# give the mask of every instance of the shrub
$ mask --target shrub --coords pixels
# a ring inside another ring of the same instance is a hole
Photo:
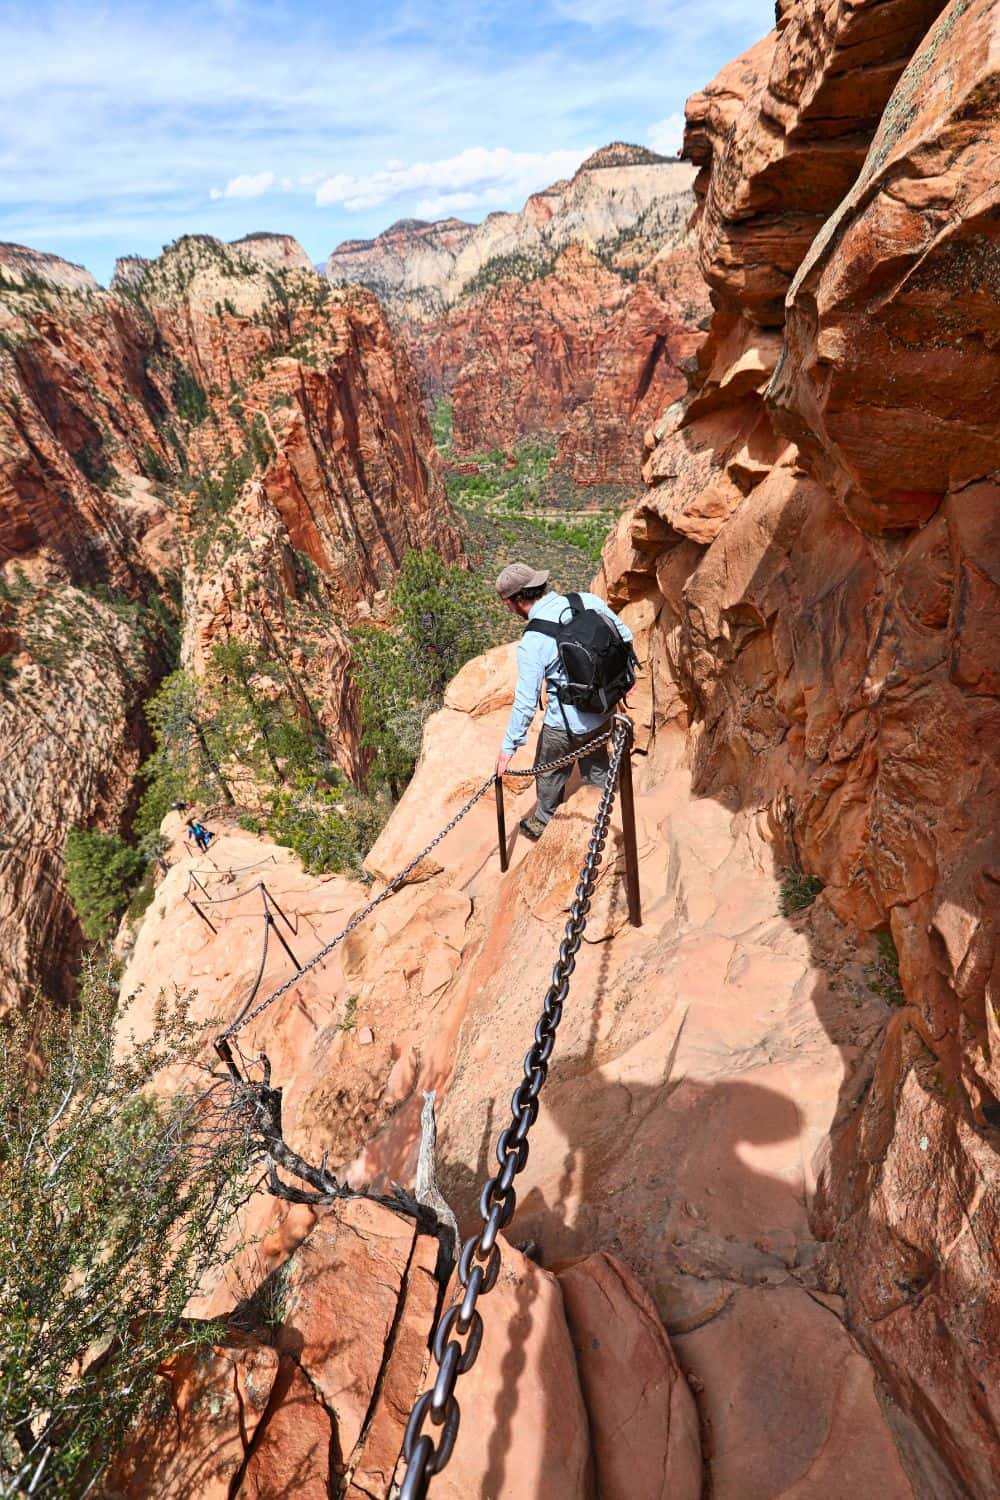
[[[208,399],[204,390],[190,370],[178,360],[173,373],[172,394],[177,414],[192,427],[200,425],[207,417],[210,409]]]
[[[889,932],[884,931],[876,934],[878,954],[875,964],[871,968],[871,976],[868,982],[868,990],[877,995],[890,1005],[899,1006],[905,1005],[906,1001],[899,974],[899,957],[893,938]]]
[[[466,662],[496,642],[490,599],[481,580],[430,551],[410,552],[406,555],[392,598],[398,613],[398,630],[390,632],[369,627],[358,632],[354,642],[354,672],[360,695],[363,744],[374,752],[371,775],[376,785],[388,785],[394,797],[411,774],[419,753],[423,723],[442,701],[446,684]]]
[[[219,1333],[212,1325],[184,1323],[184,1309],[208,1268],[222,1262],[234,1212],[247,1190],[248,1152],[240,1132],[214,1113],[214,1132],[203,1125],[202,1101],[185,1091],[165,1103],[148,1098],[148,1084],[162,1065],[186,1054],[194,1035],[184,1002],[159,1006],[150,1039],[115,1051],[115,990],[109,974],[87,969],[75,1017],[40,1000],[0,1035],[0,1368],[0,1491],[6,1496],[74,1496],[88,1492],[125,1438],[162,1360],[179,1349],[202,1346]]]
[[[453,445],[453,404],[448,398],[441,398],[435,402],[429,414],[429,419],[432,436],[435,445],[440,452],[450,455]]]
[[[145,864],[142,854],[115,835],[107,835],[75,828],[66,835],[65,864],[67,886],[85,936],[93,942],[110,938],[116,921],[128,905],[133,890],[140,880]]]
[[[424,658],[422,670],[426,671],[432,691],[441,697],[448,682],[467,661],[480,654],[491,644],[486,613],[488,598],[482,580],[458,566],[448,564],[435,552],[428,550],[421,552],[410,551],[405,555],[399,578],[393,592],[393,603],[399,613],[401,626],[415,654]]]
[[[141,445],[139,456],[144,473],[153,481],[162,484],[168,484],[173,477],[170,465],[147,441]]]
[[[292,849],[308,873],[347,872],[361,875],[363,861],[388,819],[391,805],[384,799],[312,786],[280,794],[275,798],[268,824],[269,831],[278,842]]]
[[[790,867],[782,872],[780,887],[779,907],[782,915],[789,916],[812,905],[816,898],[823,889],[823,883],[817,878]]]

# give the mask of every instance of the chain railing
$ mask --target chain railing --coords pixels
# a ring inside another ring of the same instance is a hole
[[[409,1417],[403,1444],[406,1469],[399,1500],[424,1500],[432,1476],[442,1470],[451,1458],[459,1428],[460,1412],[455,1390],[459,1376],[473,1368],[483,1340],[483,1320],[477,1304],[496,1284],[501,1264],[498,1235],[510,1222],[516,1207],[515,1179],[527,1164],[530,1131],[539,1111],[538,1100],[548,1069],[588,915],[597,872],[601,863],[620,777],[624,791],[632,739],[632,724],[617,715],[609,732],[613,740],[609,771],[594,821],[566,927],[531,1046],[524,1060],[524,1075],[511,1100],[511,1122],[502,1132],[495,1147],[499,1170],[484,1184],[478,1208],[484,1226],[464,1242],[457,1273],[464,1295],[441,1315],[430,1344],[437,1371],[434,1386],[419,1397]]]
[[[426,858],[454,829],[496,782],[502,780],[492,773],[432,840],[399,871],[380,893],[350,920],[344,927],[253,1009],[249,1008],[257,992],[257,986],[234,1020],[215,1040],[215,1047],[223,1061],[231,1068],[234,1064],[230,1044],[232,1038],[292,989],[302,976],[316,967],[385,901],[399,889]],[[611,739],[614,729],[610,727],[561,757],[526,769],[506,772],[505,776],[517,778],[533,777],[570,765],[579,757]],[[614,724],[628,721],[615,719]]]

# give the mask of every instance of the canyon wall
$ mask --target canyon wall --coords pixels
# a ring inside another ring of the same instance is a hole
[[[528,434],[558,441],[557,465],[581,485],[639,482],[638,433],[685,387],[681,368],[699,341],[698,326],[709,309],[685,227],[693,206],[690,167],[617,143],[590,156],[573,177],[531,197],[520,214],[492,213],[479,227],[448,220],[435,224],[403,220],[373,241],[347,243],[329,257],[327,272],[334,284],[358,280],[378,291],[412,351],[425,397],[452,399],[454,450],[461,455],[509,444]]]
[[[172,663],[168,622],[183,623],[182,661],[197,671],[214,641],[233,636],[258,642],[308,688],[334,755],[348,771],[357,770],[357,715],[348,680],[346,624],[391,582],[407,548],[429,546],[454,559],[461,541],[449,518],[440,469],[409,361],[394,341],[374,296],[361,290],[334,293],[288,236],[254,235],[230,247],[207,237],[182,238],[155,261],[124,260],[108,292],[80,268],[17,246],[0,246],[0,657],[2,665],[0,912],[3,916],[0,1009],[37,984],[54,997],[64,994],[80,940],[62,881],[62,846],[71,826],[124,830],[134,808],[136,771],[150,744],[140,706]]]
[[[688,104],[687,150],[698,166],[699,254],[714,310],[685,394],[647,426],[644,494],[622,519],[603,556],[602,585],[633,629],[643,670],[632,703],[643,926],[628,925],[619,828],[608,839],[509,1229],[545,1267],[505,1247],[504,1275],[482,1309],[490,1352],[458,1388],[464,1425],[439,1493],[572,1494],[708,1490],[716,1500],[822,1495],[825,1500],[992,1500],[1000,1467],[999,1032],[996,1008],[998,500],[997,446],[998,17],[989,0],[801,0],[779,6],[779,28]],[[576,788],[537,845],[517,836],[531,783],[507,781],[510,869],[500,875],[492,799],[481,799],[370,919],[279,995],[294,962],[278,944],[263,950],[262,878],[288,917],[298,961],[327,944],[373,896],[361,881],[306,875],[290,853],[220,817],[207,889],[227,915],[211,928],[184,898],[193,861],[176,814],[165,820],[166,867],[121,981],[141,1039],[167,980],[188,991],[209,1039],[256,985],[275,1000],[240,1036],[245,1056],[270,1055],[290,1141],[359,1190],[413,1183],[424,1089],[438,1091],[438,1181],[469,1232],[572,903],[598,794]],[[247,1205],[243,1247],[190,1312],[229,1320],[231,1336],[198,1373],[178,1363],[162,1372],[170,1418],[123,1461],[118,1493],[143,1496],[217,1458],[216,1493],[262,1494],[284,1484],[321,1498],[348,1476],[366,1494],[388,1494],[403,1417],[425,1377],[432,1302],[428,1239],[367,1203],[319,1213],[257,1193]],[[261,614],[298,558],[371,589],[398,533],[361,500],[360,540],[342,557],[333,521],[302,503],[304,470],[337,482],[305,432],[282,482],[280,435],[300,431],[297,413],[246,384],[278,378],[249,355],[230,389],[217,330],[235,318],[250,349],[262,324],[206,269],[220,312],[158,292],[145,326],[187,328],[209,400],[254,407],[265,461],[185,568],[185,588],[200,592],[184,647],[194,661],[232,616],[223,577],[248,535],[260,549]],[[513,694],[513,648],[502,647],[465,667],[428,723],[416,776],[366,863],[377,889],[431,841],[489,775]],[[409,462],[404,434],[374,420],[362,393],[327,396],[327,430],[390,443],[371,458],[389,495]],[[291,1294],[269,1335],[236,1333],[247,1289],[286,1266]],[[134,558],[126,530],[100,567],[157,570],[163,549],[150,525]],[[281,354],[306,384],[325,357],[300,343],[293,310]],[[611,385],[646,378],[624,345],[604,372]],[[202,526],[194,493],[179,511],[179,547]],[[218,442],[234,442],[242,414],[226,407]],[[85,562],[86,514],[70,538]],[[381,323],[363,343],[377,367]],[[703,1473],[695,1472],[693,1395]]]
[[[916,1414],[972,1495],[991,1494],[998,1465],[1000,1266],[997,1261],[1000,1034],[996,1010],[998,706],[1000,459],[996,423],[1000,385],[997,9],[987,1],[801,4],[783,7],[779,28],[688,104],[687,152],[699,166],[700,258],[716,309],[689,393],[647,432],[646,492],[605,552],[604,577],[612,604],[643,601],[657,616],[657,717],[686,725],[697,793],[731,808],[758,808],[774,827],[780,857],[821,880],[827,904],[852,929],[878,933],[898,975],[897,1012],[869,1061],[867,1085],[847,1092],[821,1167],[813,1222],[831,1245],[852,1326],[901,1402]]]

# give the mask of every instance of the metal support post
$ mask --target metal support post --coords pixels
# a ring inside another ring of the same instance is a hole
[[[207,924],[214,935],[217,935],[217,930],[198,903],[185,893],[185,897],[201,918]]]
[[[631,759],[633,740],[633,730],[630,721],[625,721],[629,723],[627,744],[621,762],[619,777],[625,863],[625,873],[629,918],[631,925],[640,927],[642,922],[635,817],[634,795]]]
[[[266,906],[273,906],[285,923],[288,929],[293,935],[297,935],[297,930],[277,902],[273,895],[266,887],[265,883],[261,881],[261,889],[264,894]]]
[[[242,1083],[243,1079],[235,1062],[229,1040],[224,1036],[218,1036],[214,1042],[214,1047],[221,1060],[235,1081]]]
[[[503,778],[498,776],[495,781],[495,787],[498,839],[499,854],[501,871],[506,872],[508,868],[508,858],[505,813],[503,785]]]
[[[297,973],[301,967],[297,959],[286,940],[280,931],[270,911],[266,911],[266,919],[269,926],[289,957]]]

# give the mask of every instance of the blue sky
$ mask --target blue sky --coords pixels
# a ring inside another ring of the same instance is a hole
[[[493,208],[518,208],[528,193],[574,170],[587,152],[615,138],[676,150],[684,99],[774,24],[770,0],[437,0],[360,0],[212,0],[198,4],[0,2],[0,55],[6,59],[0,105],[0,238],[61,254],[108,280],[117,253],[151,254],[181,233],[205,231],[229,240],[259,228],[292,233],[318,261],[343,239],[371,236],[401,216],[481,218]]]

